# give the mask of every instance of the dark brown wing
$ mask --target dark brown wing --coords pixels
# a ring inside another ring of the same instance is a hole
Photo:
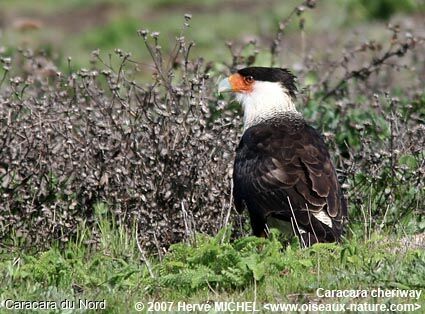
[[[291,117],[272,123],[263,123],[249,128],[244,134],[238,147],[234,167],[234,197],[237,210],[243,210],[245,204],[249,212],[254,233],[261,236],[269,217],[275,218],[294,223],[294,218],[300,230],[312,239],[311,243],[336,241],[340,239],[343,219],[347,216],[347,211],[335,170],[326,147],[322,138],[316,130],[305,124],[304,120],[294,121]]]

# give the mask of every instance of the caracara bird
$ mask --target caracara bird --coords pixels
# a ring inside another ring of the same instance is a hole
[[[233,175],[235,208],[241,213],[247,207],[254,235],[266,237],[270,227],[277,227],[285,232],[295,233],[304,247],[320,242],[335,242],[341,239],[344,221],[347,216],[347,209],[332,161],[321,135],[312,127],[308,125],[296,108],[294,102],[296,89],[294,76],[288,69],[260,67],[247,67],[219,82],[219,92],[234,92],[244,111],[244,131],[236,152]]]

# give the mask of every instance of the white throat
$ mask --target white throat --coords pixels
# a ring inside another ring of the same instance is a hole
[[[276,115],[290,111],[297,112],[295,105],[287,91],[277,82],[266,82],[258,81],[254,83],[252,92],[246,93],[237,93],[236,96],[238,101],[242,104],[244,112],[244,128],[245,130],[252,126],[276,116]]]

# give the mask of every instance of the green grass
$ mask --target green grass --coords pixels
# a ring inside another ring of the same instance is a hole
[[[402,250],[394,240],[384,235],[374,235],[365,241],[352,236],[341,244],[320,244],[301,250],[297,241],[286,246],[282,245],[277,232],[273,232],[269,239],[246,237],[230,241],[230,227],[222,230],[214,237],[198,234],[193,244],[180,243],[173,245],[162,260],[151,256],[147,261],[145,252],[139,252],[135,237],[135,230],[129,231],[116,225],[107,218],[107,208],[100,203],[96,206],[97,230],[100,234],[100,241],[96,244],[87,244],[91,231],[81,224],[79,236],[60,247],[56,245],[42,252],[16,247],[1,254],[0,265],[0,300],[48,300],[58,302],[65,300],[105,300],[107,313],[134,312],[134,303],[139,302],[160,301],[198,303],[210,301],[255,301],[259,304],[290,302],[308,303],[313,300],[323,303],[336,302],[344,304],[352,302],[386,303],[425,303],[424,294],[417,300],[406,298],[375,298],[369,297],[359,300],[348,298],[317,298],[316,293],[318,288],[343,290],[404,289],[422,289],[425,281],[425,252],[421,250]]]

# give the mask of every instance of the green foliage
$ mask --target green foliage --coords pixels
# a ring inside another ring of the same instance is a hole
[[[349,187],[348,196],[350,226],[355,233],[360,234],[366,230],[365,237],[375,230],[382,230],[388,228],[393,232],[422,232],[424,228],[424,217],[420,214],[425,194],[421,178],[421,173],[425,156],[425,151],[420,143],[421,134],[416,125],[424,121],[425,114],[424,95],[419,95],[411,100],[401,95],[395,104],[387,97],[375,97],[375,101],[381,105],[370,108],[370,100],[359,97],[354,103],[343,106],[332,100],[322,101],[315,99],[310,100],[304,109],[304,114],[317,128],[325,133],[334,135],[328,144],[338,157],[338,162],[343,163],[345,159],[350,159],[349,164],[344,166],[347,170],[346,175],[347,183]],[[408,132],[413,132],[410,136]]]
[[[360,98],[356,104],[342,108],[333,102],[320,102],[315,99],[311,100],[304,109],[304,113],[305,117],[315,123],[320,120],[320,128],[325,132],[331,132],[335,134],[335,142],[339,150],[343,153],[347,153],[347,146],[358,151],[361,147],[363,137],[367,137],[374,141],[381,141],[389,138],[389,126],[388,122],[383,115],[369,108],[365,108],[360,104],[368,101]]]
[[[225,228],[213,237],[198,234],[194,244],[179,243],[172,246],[162,261],[151,258],[152,277],[144,263],[140,262],[137,252],[125,258],[120,252],[115,256],[117,242],[109,242],[102,250],[76,240],[62,248],[54,247],[44,252],[32,254],[21,251],[19,259],[10,260],[11,254],[3,255],[0,261],[0,278],[4,284],[0,288],[0,298],[36,299],[43,298],[58,300],[78,298],[106,300],[109,311],[132,307],[136,301],[159,300],[175,301],[184,299],[199,302],[211,298],[210,293],[214,293],[214,300],[248,300],[255,295],[258,302],[275,302],[276,298],[289,301],[293,294],[314,294],[317,288],[336,289],[370,289],[378,287],[387,288],[420,289],[425,281],[425,255],[423,250],[406,250],[393,239],[381,236],[375,236],[365,242],[354,239],[340,244],[320,244],[301,250],[297,243],[285,246],[279,241],[279,234],[274,229],[268,239],[248,237],[230,241],[231,228]],[[122,238],[121,231],[111,229],[103,237]],[[338,302],[348,302],[341,298]],[[130,247],[135,243],[127,242]]]
[[[385,285],[392,282],[397,282],[408,287],[416,287],[421,280],[425,278],[425,273],[421,273],[416,279],[399,276],[394,278],[393,274],[397,268],[403,273],[408,273],[414,265],[423,263],[425,256],[421,253],[415,252],[406,256],[403,261],[391,253],[391,244],[379,245],[378,242],[385,242],[384,238],[376,238],[372,241],[364,243],[353,241],[345,243],[341,246],[334,244],[319,244],[301,252],[296,245],[290,245],[284,248],[279,240],[279,235],[274,229],[271,237],[267,239],[252,237],[248,237],[238,240],[233,243],[224,241],[220,233],[215,237],[199,236],[194,245],[180,243],[172,246],[170,252],[158,267],[157,271],[159,276],[157,289],[176,289],[184,296],[190,296],[201,290],[227,291],[250,286],[255,280],[259,286],[268,285],[271,278],[276,280],[283,291],[296,293],[324,286],[331,288],[353,287],[359,284],[374,285]]]
[[[163,262],[159,271],[161,275],[160,280],[161,284],[171,286],[177,285],[182,289],[187,291],[194,290],[201,288],[207,288],[209,284],[214,287],[229,288],[243,287],[254,280],[260,280],[265,276],[266,267],[271,268],[275,267],[277,262],[283,262],[279,259],[281,246],[280,242],[274,237],[266,247],[266,240],[254,237],[249,237],[238,240],[233,246],[228,242],[222,243],[222,236],[220,233],[215,237],[198,236],[194,247],[181,243],[172,246],[170,253]]]
[[[369,19],[381,19],[385,20],[390,18],[393,15],[397,13],[409,13],[422,8],[423,10],[423,4],[420,4],[420,1],[410,0],[405,0],[401,1],[397,0],[376,0],[372,1],[368,0],[355,0],[349,2],[349,9],[352,14],[359,16],[363,16]]]
[[[82,41],[84,46],[92,50],[99,48],[102,49],[111,49],[115,48],[126,39],[130,38],[134,38],[135,32],[139,27],[139,23],[137,20],[130,18],[127,19],[119,20],[111,23],[105,27],[95,29],[84,35]]]
[[[146,267],[139,262],[135,240],[131,233],[124,229],[116,226],[115,222],[108,217],[108,208],[103,204],[96,204],[96,217],[99,229],[101,242],[100,249],[97,243],[88,242],[96,230],[88,230],[83,223],[79,229],[79,235],[65,244],[59,243],[43,253],[30,248],[28,252],[19,252],[19,259],[8,254],[2,256],[0,260],[0,277],[4,284],[0,289],[0,297],[3,301],[8,298],[23,300],[36,299],[60,300],[78,298],[78,293],[84,292],[88,299],[97,299],[100,293],[104,299],[111,299],[109,293],[114,292],[127,291],[135,288],[137,284],[149,276]],[[115,297],[108,304],[117,302]]]

